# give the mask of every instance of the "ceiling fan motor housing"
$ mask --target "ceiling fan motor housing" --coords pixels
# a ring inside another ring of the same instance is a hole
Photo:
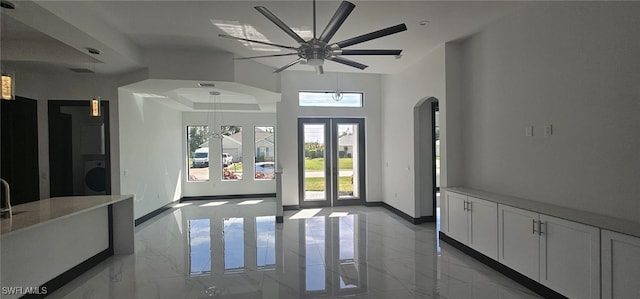
[[[332,54],[331,48],[328,45],[328,44],[318,39],[311,39],[308,43],[302,44],[298,50],[298,54],[300,58],[305,59],[307,65],[317,66],[322,65],[324,60],[330,58]]]

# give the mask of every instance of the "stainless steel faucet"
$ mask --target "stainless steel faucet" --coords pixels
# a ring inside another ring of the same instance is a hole
[[[11,218],[12,216],[12,211],[10,197],[10,190],[8,182],[5,180],[0,178],[0,182],[4,187],[5,192],[4,196],[5,200],[5,208],[2,208],[0,212],[1,214],[1,218]]]

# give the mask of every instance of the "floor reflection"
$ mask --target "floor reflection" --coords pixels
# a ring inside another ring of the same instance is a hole
[[[54,293],[48,298],[263,298],[471,298],[538,298],[528,290],[444,243],[437,247],[437,232],[435,224],[412,225],[382,207],[341,207],[285,212],[284,224],[275,224],[275,202],[272,198],[248,206],[243,199],[213,202],[194,202],[168,211],[135,229],[136,254],[116,256],[105,261]]]
[[[304,270],[304,283],[300,289],[304,291],[306,296],[324,295],[322,296],[352,295],[366,292],[366,267],[360,267],[359,262],[366,262],[366,231],[358,231],[358,225],[366,226],[366,216],[344,213],[338,216],[334,214],[327,216],[315,216],[299,222],[302,243],[300,251],[305,253],[300,257]]]
[[[211,246],[210,223],[209,219],[193,219],[189,221],[189,232],[190,264],[190,276],[197,276],[206,275],[211,273]]]

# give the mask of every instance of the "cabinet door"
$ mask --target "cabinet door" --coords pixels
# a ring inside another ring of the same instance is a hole
[[[534,280],[539,281],[539,236],[537,232],[537,225],[534,225],[534,221],[538,221],[539,215],[537,213],[499,204],[498,209],[498,240],[499,242],[498,261],[503,264]]]
[[[468,217],[467,212],[465,208],[465,203],[467,199],[467,196],[458,194],[457,193],[447,192],[448,235],[461,243],[468,244],[468,234],[469,228]]]
[[[469,203],[468,208],[470,217],[469,219],[470,223],[469,242],[470,247],[495,260],[497,260],[498,248],[498,227],[497,223],[498,215],[497,203],[471,197],[468,198]]]
[[[540,283],[570,298],[600,298],[600,232],[598,228],[570,221],[541,214],[540,219],[541,223],[540,254]]]
[[[640,277],[640,238],[605,230],[602,230],[602,299],[623,298],[640,298],[640,285],[637,278]]]

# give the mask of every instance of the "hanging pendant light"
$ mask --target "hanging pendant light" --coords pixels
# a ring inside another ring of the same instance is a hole
[[[15,98],[15,82],[13,74],[11,74],[7,72],[2,72],[1,78],[2,82],[2,86],[1,97],[4,100],[14,100]]]
[[[3,64],[1,74],[1,99],[6,100],[15,100],[15,76],[13,73],[6,71],[6,65]],[[0,6],[2,9],[2,36],[5,36],[4,32],[6,27],[6,21],[5,23],[6,15],[6,11],[15,9],[15,5],[9,1],[3,0],[0,2]],[[0,59],[4,62],[6,59]]]
[[[216,122],[216,115],[218,112],[217,98],[221,93],[217,91],[212,91],[208,94],[210,94],[210,103],[212,98],[213,100],[212,104],[213,103],[212,107],[213,111],[208,115],[213,116],[213,121],[211,122],[213,129],[209,134],[210,138],[217,139],[222,139],[223,137],[221,126],[219,126]]]
[[[339,86],[339,73],[336,73],[336,89],[332,95],[332,99],[337,102],[340,102],[343,98],[344,94],[340,91]]]
[[[100,100],[101,100],[100,96],[95,96],[97,97],[92,97],[90,100],[90,116],[95,117],[100,117],[101,115],[101,105]],[[94,90],[98,89],[97,88],[96,79],[95,80],[96,72],[96,63],[94,60],[93,65],[93,76],[94,76],[93,80]],[[99,55],[100,51],[96,49],[92,48],[87,48],[88,53],[92,55],[92,56]]]
[[[97,98],[92,98],[90,101],[90,116],[95,117],[99,117],[101,116],[100,97],[95,97]]]

